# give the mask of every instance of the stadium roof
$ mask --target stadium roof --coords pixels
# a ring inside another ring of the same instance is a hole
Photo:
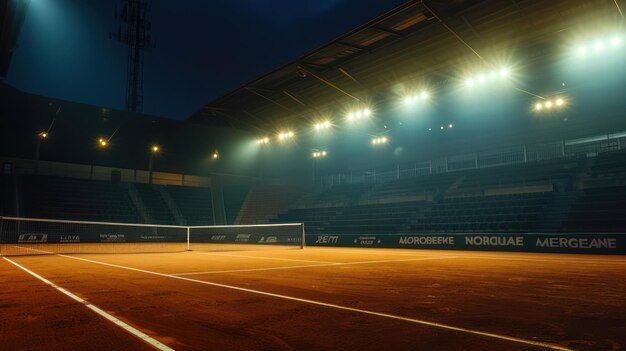
[[[309,122],[321,115],[336,115],[346,108],[370,103],[383,104],[393,95],[393,89],[404,83],[410,84],[426,80],[432,84],[441,84],[471,70],[500,65],[504,59],[521,59],[525,65],[541,57],[556,53],[564,43],[554,39],[564,39],[565,35],[585,35],[584,30],[598,30],[598,25],[614,25],[623,19],[619,6],[624,7],[623,0],[559,0],[545,1],[523,0],[472,0],[430,1],[409,1],[320,47],[208,103],[191,117],[192,121],[218,125],[230,125],[272,132],[277,125],[287,123],[296,125]]]

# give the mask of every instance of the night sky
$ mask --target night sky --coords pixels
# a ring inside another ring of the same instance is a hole
[[[204,104],[317,47],[393,8],[400,0],[183,0],[177,1],[153,0],[151,16],[156,47],[146,55],[144,74],[144,113],[178,119],[186,119]],[[115,7],[121,8],[121,0],[32,0],[21,33],[8,75],[8,83],[26,92],[117,109],[125,109],[126,49],[122,44],[108,39],[109,32],[117,32],[118,24],[114,18]]]

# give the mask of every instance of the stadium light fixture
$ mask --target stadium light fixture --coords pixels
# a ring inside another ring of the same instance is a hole
[[[278,139],[281,141],[284,141],[290,139],[292,139],[295,135],[293,131],[288,131],[284,132],[280,132],[278,135]]]
[[[538,112],[541,111],[547,110],[560,109],[564,107],[567,103],[565,99],[560,97],[558,97],[554,99],[548,99],[543,102],[539,102],[535,103],[534,108],[534,110]]]
[[[161,146],[156,145],[152,145],[150,149],[153,154],[159,153],[161,148],[159,147]]]
[[[346,119],[350,122],[356,121],[371,116],[372,112],[370,108],[366,108],[362,109],[356,110],[350,112],[346,115]]]
[[[312,154],[313,158],[320,158],[325,157],[327,156],[327,152],[324,150],[320,150],[322,151],[314,151]]]
[[[453,124],[449,124],[448,127],[449,129],[453,128]]]
[[[314,125],[314,129],[317,131],[325,130],[330,128],[332,125],[332,124],[329,120],[325,120],[325,121],[317,123]]]
[[[268,144],[270,141],[269,137],[262,137],[264,138],[257,139],[257,144],[261,145]]]
[[[619,35],[615,35],[608,38],[598,38],[592,42],[582,43],[576,47],[575,52],[580,57],[584,57],[591,53],[592,54],[599,54],[609,49],[616,49],[622,45],[623,41],[623,36]]]
[[[215,150],[212,154],[211,156],[213,160],[215,160],[219,159],[220,155],[219,156],[219,151],[217,150]]]
[[[388,138],[383,136],[384,137],[377,137],[372,139],[372,143],[373,145],[386,144],[388,142]]]
[[[403,102],[404,100],[405,105],[411,105],[418,101],[427,101],[430,96],[430,95],[427,91],[423,91],[418,94],[410,94],[405,96]]]
[[[482,85],[487,82],[491,82],[502,81],[510,77],[510,69],[506,67],[501,67],[501,68],[493,70],[486,72],[479,73],[470,77],[465,80],[465,85],[468,87],[473,87],[476,85]]]
[[[42,140],[44,140],[49,136],[48,132],[44,131],[42,131],[38,133],[38,137]]]

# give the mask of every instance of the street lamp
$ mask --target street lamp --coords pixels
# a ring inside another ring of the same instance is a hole
[[[152,184],[153,180],[153,160],[155,156],[159,153],[161,149],[160,146],[155,144],[150,147],[149,169],[149,184]]]
[[[47,131],[42,131],[37,134],[36,153],[35,157],[36,161],[35,166],[35,174],[39,174],[39,168],[40,152],[41,144],[48,138],[49,134]]]

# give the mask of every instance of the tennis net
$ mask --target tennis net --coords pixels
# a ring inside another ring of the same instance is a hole
[[[282,224],[187,226],[148,224],[118,223],[10,217],[0,217],[0,256],[21,255],[89,253],[136,253],[159,252],[177,252],[190,250],[205,251],[295,249],[304,247],[304,225],[299,223]]]

